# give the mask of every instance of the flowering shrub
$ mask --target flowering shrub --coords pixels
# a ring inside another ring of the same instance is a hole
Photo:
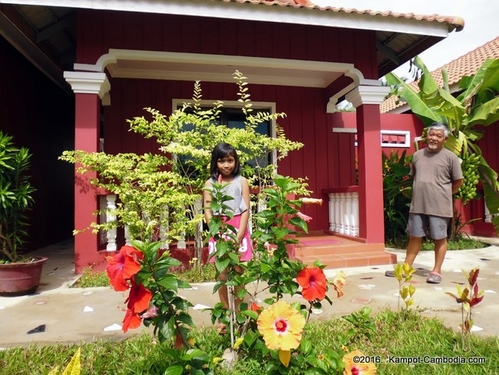
[[[234,366],[236,358],[254,358],[266,364],[266,372],[280,374],[339,374],[344,369],[346,374],[357,374],[364,369],[353,366],[346,356],[344,361],[342,348],[318,351],[306,335],[307,325],[313,308],[320,309],[324,300],[332,304],[328,295],[329,287],[333,287],[338,297],[343,296],[344,275],[340,272],[332,282],[328,281],[323,271],[324,266],[319,263],[309,266],[288,256],[288,246],[297,243],[295,227],[307,231],[306,221],[298,215],[301,200],[289,199],[290,195],[300,184],[289,178],[277,176],[274,187],[266,190],[266,209],[256,215],[257,227],[253,235],[255,246],[254,258],[247,262],[240,262],[235,239],[235,229],[226,223],[222,214],[214,215],[210,223],[210,235],[216,240],[215,265],[217,272],[225,272],[226,278],[218,281],[214,288],[214,292],[223,285],[229,287],[229,309],[225,309],[220,303],[211,309],[212,322],[229,323],[230,346],[222,356],[211,358],[196,346],[189,336],[189,331],[195,326],[188,312],[191,303],[178,295],[177,289],[190,286],[168,271],[180,263],[161,250],[159,243],[134,242],[132,247],[124,245],[116,255],[108,258],[108,275],[115,290],[129,292],[126,302],[127,309],[123,322],[123,330],[137,328],[141,323],[154,326],[154,333],[161,343],[169,341],[175,349],[168,350],[169,374],[212,374],[217,365]],[[227,198],[222,191],[222,184],[215,182],[212,188],[212,212],[223,212]],[[283,297],[301,295],[305,302],[288,303]],[[244,287],[252,281],[257,286],[251,295]],[[261,301],[257,296],[265,290],[271,296]]]

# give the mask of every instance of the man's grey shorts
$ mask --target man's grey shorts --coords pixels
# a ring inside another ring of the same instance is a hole
[[[449,234],[451,218],[447,218],[443,217],[420,214],[410,213],[409,216],[406,232],[413,237],[421,237],[430,236],[432,239],[437,240],[447,238]]]

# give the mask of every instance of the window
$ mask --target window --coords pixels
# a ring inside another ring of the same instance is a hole
[[[219,123],[225,124],[230,128],[244,128],[245,116],[242,111],[242,107],[241,103],[233,101],[224,101],[224,106],[221,110],[219,118]],[[257,125],[257,132],[271,137],[275,137],[275,121],[263,122]],[[275,103],[261,102],[252,102],[253,106],[252,107],[254,112],[262,111],[263,112],[275,113]],[[263,167],[275,162],[276,158],[275,153],[271,153],[267,158],[264,157],[258,161],[258,164]],[[189,103],[189,100],[174,99],[172,103],[173,104],[172,108],[181,109],[184,103]],[[208,109],[212,107],[214,101],[202,101],[201,104],[202,108]],[[256,164],[256,162],[254,161],[249,164]]]
[[[381,130],[381,143],[382,147],[393,147],[410,148],[410,131],[404,131],[398,130],[394,131],[390,130]]]

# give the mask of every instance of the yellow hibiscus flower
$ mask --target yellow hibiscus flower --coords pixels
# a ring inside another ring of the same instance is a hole
[[[344,375],[376,375],[376,366],[373,362],[367,363],[356,363],[360,361],[355,361],[354,358],[365,357],[362,352],[357,349],[347,354],[343,358],[343,362],[345,366]]]
[[[263,336],[266,346],[272,350],[279,350],[288,351],[292,349],[296,349],[299,345],[301,340],[304,326],[306,322],[304,317],[296,310],[292,308],[289,304],[284,301],[280,300],[265,310],[261,312],[257,322],[259,331]]]

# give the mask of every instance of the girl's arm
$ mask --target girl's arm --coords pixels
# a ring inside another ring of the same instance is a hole
[[[247,228],[249,220],[251,206],[250,208],[250,195],[249,186],[248,182],[246,178],[242,177],[242,182],[241,180],[242,188],[242,199],[246,204],[247,210],[241,214],[240,224],[237,236],[239,244],[242,240],[244,238],[244,234]]]
[[[212,192],[211,194],[212,184],[210,180],[207,180],[205,184],[205,190],[203,190],[203,203],[205,219],[208,226],[209,225],[212,217],[213,215],[211,208]]]

